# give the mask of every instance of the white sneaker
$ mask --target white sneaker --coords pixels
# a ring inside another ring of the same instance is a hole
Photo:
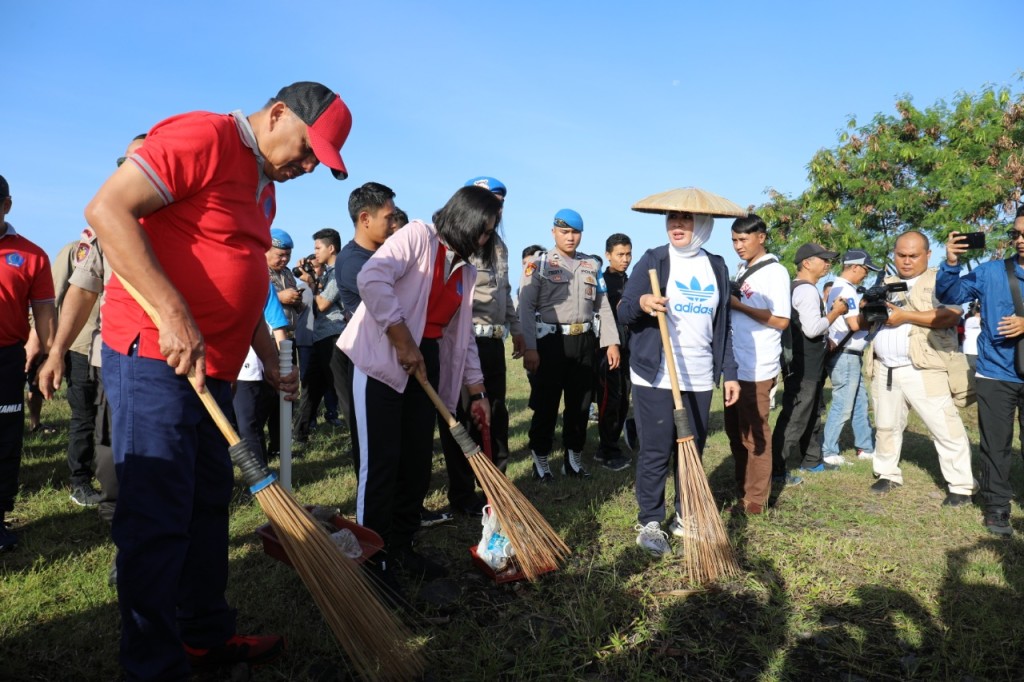
[[[583,467],[582,453],[571,450],[567,450],[567,454],[563,462],[563,475],[581,478],[590,478],[590,473]]]
[[[647,551],[654,556],[659,557],[671,553],[671,546],[669,545],[667,533],[661,529],[660,525],[656,520],[643,525],[637,524],[635,528],[639,533],[636,539],[636,544]]]
[[[823,459],[825,463],[830,465],[841,466],[849,463],[842,455],[837,454],[833,455],[826,455]]]
[[[533,471],[534,478],[540,479],[543,482],[549,482],[553,480],[553,476],[548,461],[548,456],[537,455],[535,452],[531,451],[534,466]]]
[[[684,522],[676,515],[670,525],[669,529],[673,536],[681,538],[693,538],[698,536],[696,524],[693,519],[688,519]]]
[[[866,451],[861,449],[857,449],[857,456],[858,460],[873,460],[874,456],[874,451]]]

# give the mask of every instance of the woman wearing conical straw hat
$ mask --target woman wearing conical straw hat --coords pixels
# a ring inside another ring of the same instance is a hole
[[[660,528],[665,516],[665,485],[678,448],[672,415],[675,404],[657,317],[659,312],[665,313],[683,405],[688,415],[698,453],[702,453],[706,441],[713,390],[724,373],[725,405],[732,405],[738,397],[737,365],[732,354],[728,304],[729,276],[725,260],[702,249],[711,234],[714,222],[712,215],[682,210],[641,208],[639,203],[634,210],[664,213],[668,244],[646,251],[633,270],[637,275],[656,270],[662,296],[653,294],[650,278],[636,275],[628,281],[618,308],[619,321],[631,329],[630,352],[630,373],[633,384],[634,408],[640,443],[636,475],[636,495],[639,508],[637,544],[657,557],[671,552],[667,534]],[[680,538],[687,535],[686,519],[681,519],[680,485],[677,468],[675,517],[669,529]]]

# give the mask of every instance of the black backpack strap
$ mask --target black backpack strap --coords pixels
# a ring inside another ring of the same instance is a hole
[[[773,263],[778,263],[777,259],[773,258],[762,260],[762,261],[750,267],[739,277],[735,281],[736,286],[739,287],[751,276],[759,270]]]

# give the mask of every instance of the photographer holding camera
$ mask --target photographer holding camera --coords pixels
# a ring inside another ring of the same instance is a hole
[[[826,464],[841,465],[846,463],[840,452],[839,439],[845,424],[851,420],[857,459],[873,459],[874,437],[868,415],[867,392],[862,376],[862,356],[867,345],[868,326],[864,322],[859,306],[864,289],[860,286],[870,272],[876,273],[881,271],[867,252],[859,249],[850,249],[842,256],[843,268],[826,300],[826,307],[830,307],[837,299],[845,300],[849,309],[847,314],[836,319],[829,328],[829,353],[826,363],[826,371],[832,382],[832,401],[824,426],[823,456]]]
[[[325,394],[334,384],[331,362],[334,347],[345,324],[339,291],[334,271],[334,264],[340,248],[340,235],[335,229],[326,228],[315,232],[313,261],[323,269],[318,278],[309,259],[300,259],[296,273],[310,288],[314,296],[312,308],[315,315],[313,327],[313,346],[308,369],[303,369],[301,378],[302,396],[293,441],[303,447],[308,439],[309,431],[319,405]]]
[[[956,306],[942,306],[936,295],[936,268],[929,268],[930,245],[926,236],[916,231],[908,231],[896,239],[893,262],[899,276],[886,278],[890,298],[885,303],[888,315],[865,354],[866,375],[870,379],[877,434],[873,472],[880,478],[870,487],[874,493],[886,493],[903,484],[899,462],[908,409],[913,408],[928,429],[936,449],[942,474],[948,485],[948,493],[942,505],[956,507],[970,503],[975,484],[971,470],[971,453],[967,435],[954,399],[964,399],[968,392],[966,362],[958,348],[956,329],[962,311]]]
[[[939,269],[937,287],[939,299],[953,303],[963,303],[978,298],[981,302],[981,332],[977,342],[977,377],[978,417],[980,436],[980,502],[984,511],[983,524],[990,533],[1006,536],[1014,534],[1009,519],[1013,491],[1010,481],[1014,422],[1024,417],[1018,407],[1024,400],[1024,377],[1016,370],[1022,358],[1017,356],[1024,351],[1017,346],[1024,334],[1024,318],[1018,315],[1010,283],[1019,291],[1024,274],[1024,207],[1018,207],[1013,225],[1007,235],[1010,241],[1009,259],[986,261],[961,278],[959,257],[969,249],[965,236],[955,231],[950,233],[946,245],[946,259]]]

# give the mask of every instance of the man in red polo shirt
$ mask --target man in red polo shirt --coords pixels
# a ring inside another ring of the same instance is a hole
[[[6,527],[5,514],[12,510],[17,490],[24,431],[24,387],[28,367],[41,356],[45,356],[54,335],[54,292],[49,259],[43,250],[17,233],[5,219],[13,206],[7,181],[0,175],[0,552],[12,549],[17,545],[17,535]],[[39,344],[26,348],[30,333],[28,312],[32,308]]]
[[[184,376],[194,369],[199,388],[211,393],[226,413],[231,409],[231,386],[251,345],[265,365],[265,379],[277,390],[296,391],[295,377],[279,377],[276,346],[261,319],[266,287],[265,253],[271,244],[270,226],[276,211],[273,181],[283,182],[312,171],[321,162],[342,180],[347,174],[339,152],[351,128],[351,114],[341,98],[319,83],[301,82],[285,87],[264,108],[250,115],[197,112],[176,116],[155,125],[140,148],[107,181],[85,210],[114,272],[103,309],[103,378],[111,408],[114,457],[121,488],[112,528],[117,551],[118,593],[122,624],[121,663],[128,679],[175,679],[188,677],[191,665],[267,661],[284,650],[281,637],[245,637],[235,634],[234,612],[226,604],[228,511],[234,474],[225,441]],[[121,285],[121,277],[155,307],[162,321],[158,328]]]

